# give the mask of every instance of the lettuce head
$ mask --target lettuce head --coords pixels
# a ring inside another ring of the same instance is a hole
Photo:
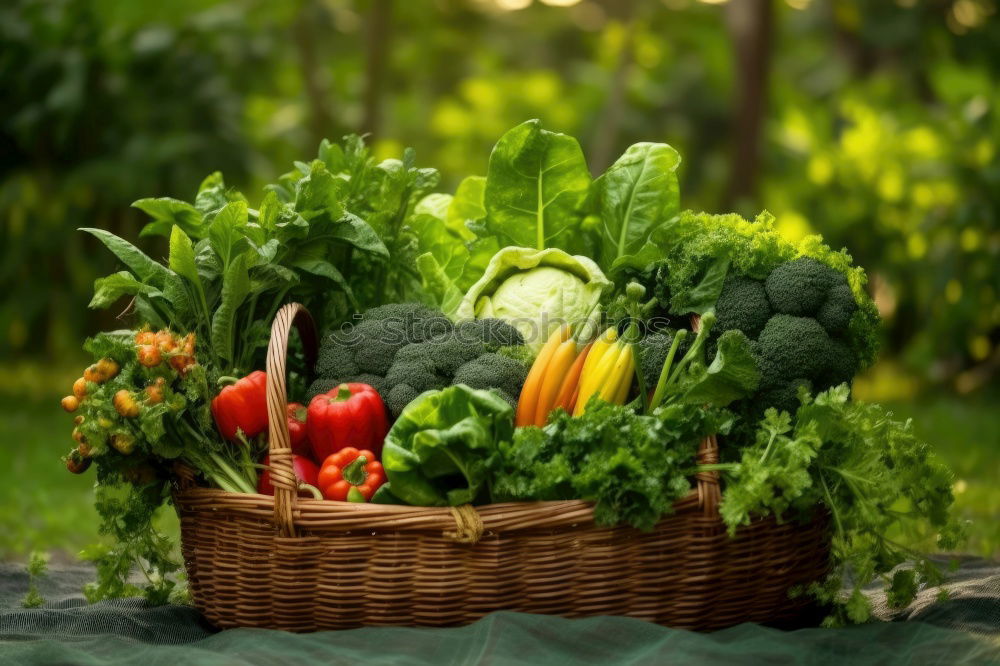
[[[466,293],[455,314],[456,319],[497,318],[507,321],[520,331],[527,344],[536,351],[542,346],[550,333],[564,322],[579,326],[589,322],[596,324],[600,316],[599,305],[602,293],[612,285],[594,261],[584,256],[575,256],[555,248],[541,250],[514,246],[501,249],[490,261],[483,275]]]

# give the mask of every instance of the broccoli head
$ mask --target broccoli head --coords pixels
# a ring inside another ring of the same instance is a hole
[[[491,351],[496,351],[502,347],[523,346],[525,342],[520,332],[504,320],[493,318],[485,318],[462,321],[455,325],[455,335],[461,340],[482,342]]]
[[[839,339],[832,339],[830,345],[830,351],[827,356],[827,363],[825,369],[820,374],[817,383],[817,392],[845,383],[850,384],[858,369],[857,357],[848,345]]]
[[[327,334],[320,348],[316,369],[318,377],[339,380],[361,374],[385,375],[396,353],[407,344],[424,340],[451,331],[454,325],[441,313],[419,304],[407,303],[384,305],[368,310],[353,324]]]
[[[649,334],[644,337],[637,343],[644,382],[647,387],[655,387],[674,338],[674,331],[663,331]],[[688,336],[681,341],[675,354],[675,360],[681,359],[687,352],[694,336]]]
[[[800,405],[799,392],[803,387],[812,394],[814,386],[810,380],[802,378],[798,378],[784,384],[761,391],[749,401],[750,413],[756,418],[768,408],[772,408],[794,414]]]
[[[397,416],[407,404],[424,391],[441,388],[456,383],[455,376],[461,372],[467,383],[475,388],[497,388],[506,397],[517,398],[526,373],[526,364],[517,360],[524,341],[520,333],[506,322],[494,319],[481,319],[453,324],[441,313],[419,304],[388,304],[366,311],[354,327],[328,336],[321,349],[317,369],[318,378],[309,389],[310,398],[345,382],[362,382],[372,385],[381,395],[393,417]],[[466,365],[488,355],[481,363],[495,368],[496,380],[490,380],[490,373]]]
[[[728,275],[725,281],[716,305],[717,320],[712,333],[717,336],[728,330],[739,330],[752,339],[758,336],[770,318],[772,313],[764,283],[760,281],[736,275]]]
[[[475,389],[492,389],[515,408],[523,385],[527,376],[528,367],[508,356],[492,352],[488,352],[464,364],[457,371],[452,379],[452,383],[463,384]]]
[[[523,339],[518,331],[505,322],[490,318],[461,322],[451,331],[422,342],[408,345],[399,351],[385,375],[385,382],[392,398],[389,402],[390,413],[396,418],[407,403],[403,399],[431,389],[439,389],[455,383],[465,383],[476,389],[500,388],[505,398],[518,396],[525,377],[512,371],[525,366],[508,356],[495,353],[500,349],[509,349],[512,345],[523,344]],[[495,377],[474,364],[485,356],[482,365],[496,368]]]
[[[833,269],[810,257],[802,257],[779,265],[767,277],[765,284],[766,292],[771,305],[776,312],[796,316],[813,316],[825,301],[827,293],[841,275]]]
[[[833,348],[828,335],[815,319],[808,317],[799,317],[783,314],[771,316],[757,340],[756,350],[759,355],[762,387],[775,387],[783,385],[796,378],[807,378],[817,376],[826,369],[831,352]]]
[[[839,283],[833,285],[827,293],[825,301],[820,307],[816,314],[816,319],[830,335],[845,335],[849,328],[850,322],[858,307],[847,281],[842,276],[838,275]]]

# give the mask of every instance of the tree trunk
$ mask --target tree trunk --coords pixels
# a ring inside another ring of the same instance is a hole
[[[631,18],[632,3],[623,1],[615,5],[625,23],[625,34],[616,65],[611,77],[608,95],[594,131],[591,168],[594,174],[602,173],[612,162],[625,106],[625,96],[628,74],[632,61],[634,22]]]
[[[380,129],[381,94],[390,37],[390,23],[392,0],[373,0],[368,16],[367,37],[366,80],[364,98],[364,114],[362,124],[362,131],[374,137]]]
[[[728,4],[726,10],[727,27],[734,45],[736,89],[733,124],[732,157],[729,183],[723,204],[727,210],[755,196],[761,164],[760,157],[764,119],[766,111],[773,25],[773,11],[772,0],[740,0]]]
[[[322,67],[316,52],[315,28],[320,10],[310,0],[306,0],[300,5],[299,14],[293,26],[294,38],[298,50],[302,76],[310,112],[309,123],[313,146],[334,133],[334,122],[330,102],[330,95],[322,76]]]

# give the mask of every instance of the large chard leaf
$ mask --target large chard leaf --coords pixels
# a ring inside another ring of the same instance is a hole
[[[487,231],[498,238],[501,246],[509,245],[542,249],[554,247],[572,251],[578,243],[574,236],[580,221],[580,210],[592,181],[580,146],[574,138],[542,129],[539,120],[530,120],[515,127],[501,137],[490,156],[484,194],[485,224]]]
[[[608,271],[619,257],[639,252],[649,240],[654,229],[679,211],[679,187],[675,171],[680,162],[680,155],[668,144],[644,143],[633,144],[593,185],[594,197],[600,221],[601,240],[599,255],[599,264]]]

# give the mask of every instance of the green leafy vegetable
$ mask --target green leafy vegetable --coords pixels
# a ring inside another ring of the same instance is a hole
[[[456,319],[497,318],[509,321],[520,330],[527,344],[537,350],[543,345],[551,331],[563,323],[578,325],[599,319],[598,305],[604,291],[611,285],[595,262],[584,256],[572,256],[559,249],[536,250],[524,247],[506,247],[494,255],[481,278],[466,293],[455,314]]]
[[[679,187],[675,172],[680,162],[680,155],[667,144],[639,143],[632,146],[602,175],[594,181],[592,188],[600,221],[601,236],[599,246],[598,262],[607,272],[620,257],[637,253],[646,245],[656,227],[673,216],[679,211]]]
[[[512,440],[499,442],[496,456],[492,462],[493,477],[492,492],[494,501],[583,499],[595,502],[595,521],[600,525],[628,524],[643,530],[652,529],[662,516],[671,512],[672,504],[690,490],[688,475],[701,437],[724,429],[726,420],[723,412],[710,408],[670,405],[659,409],[648,415],[640,415],[628,406],[613,405],[595,398],[581,416],[573,417],[561,411],[545,429],[530,427],[517,429]]]
[[[577,140],[569,136],[544,130],[538,120],[529,120],[513,128],[501,137],[490,156],[484,192],[485,228],[498,239],[501,246],[513,245],[541,250],[552,247],[573,251],[577,246],[575,235],[581,219],[580,212],[592,180]]]
[[[29,560],[25,569],[28,576],[28,590],[21,602],[22,607],[27,608],[36,608],[42,606],[45,602],[38,589],[38,584],[39,580],[46,576],[48,569],[48,554],[36,551],[32,551],[29,556]]]
[[[940,585],[944,575],[930,560],[895,540],[898,532],[936,534],[939,548],[954,549],[963,539],[963,526],[948,513],[953,500],[951,472],[933,455],[928,445],[915,437],[909,422],[894,421],[891,414],[878,405],[850,401],[847,386],[839,386],[810,399],[804,392],[794,422],[788,414],[769,409],[759,424],[754,444],[743,450],[740,462],[712,466],[725,472],[726,483],[720,512],[731,533],[757,516],[772,514],[783,519],[814,516],[818,506],[829,512],[833,531],[832,554],[835,567],[828,578],[809,587],[820,601],[837,603],[826,623],[863,622],[870,617],[871,607],[861,589],[876,579],[885,582],[889,600],[897,607],[909,605],[921,585]],[[842,586],[849,580],[853,591],[842,596]],[[889,572],[909,561],[907,568]]]
[[[375,164],[360,138],[350,136],[340,145],[322,142],[318,159],[297,166],[268,188],[258,210],[252,209],[243,194],[227,188],[218,172],[204,179],[193,205],[169,198],[139,200],[134,204],[154,218],[142,232],[170,237],[170,254],[165,266],[130,243],[101,229],[84,229],[102,241],[129,269],[97,280],[92,307],[107,307],[123,296],[132,296],[138,323],[198,333],[199,353],[204,355],[213,377],[244,374],[261,364],[271,320],[282,303],[295,300],[308,306],[322,328],[340,321],[366,303],[382,303],[392,294],[402,300],[427,300],[454,308],[460,297],[451,284],[462,277],[468,252],[460,237],[426,207],[416,215],[416,204],[437,181],[437,171],[415,167],[413,150],[405,151],[403,160],[388,160]],[[428,281],[425,295],[417,269],[417,255],[429,252],[440,264],[440,274],[426,260],[420,261],[437,280]]]
[[[513,408],[501,398],[488,391],[475,390],[463,385],[457,385],[424,393],[405,409],[387,435],[382,455],[390,492],[404,502],[419,506],[453,506],[484,501],[488,498],[487,486],[488,474],[487,461],[497,446],[509,441],[513,434]]]

